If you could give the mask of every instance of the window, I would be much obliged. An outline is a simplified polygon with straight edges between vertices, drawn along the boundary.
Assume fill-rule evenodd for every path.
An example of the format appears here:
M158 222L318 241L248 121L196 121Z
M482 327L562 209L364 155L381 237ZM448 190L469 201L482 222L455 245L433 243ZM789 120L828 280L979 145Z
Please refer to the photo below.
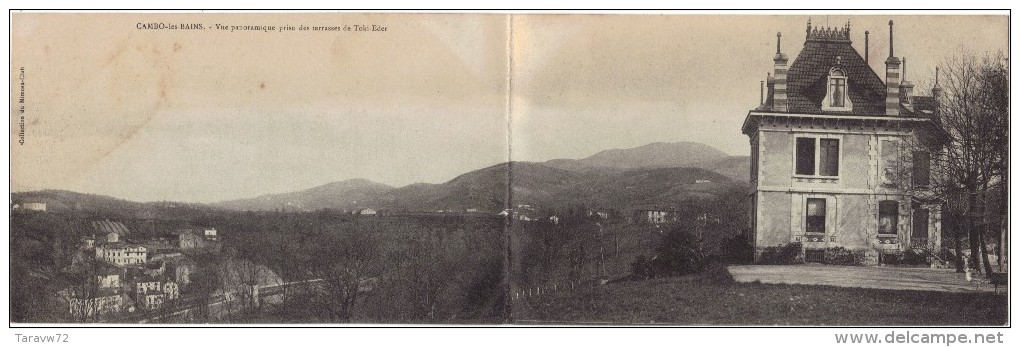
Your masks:
M838 176L839 143L839 140L835 139L820 139L820 166L819 171L822 176Z
M807 198L806 215L806 232L811 233L825 233L826 211L825 198Z
M839 175L839 139L799 137L796 140L796 164L795 173L798 175L804 175L815 176L817 171L819 176L829 176L834 177Z
M930 182L930 157L928 152L922 151L913 151L912 165L913 171L912 175L914 187L927 187Z
M826 88L826 94L822 102L821 107L822 111L841 111L845 112L852 111L852 102L848 94L848 81L846 72L838 67L833 67L829 72Z
M911 240L914 242L926 242L928 237L929 214L930 212L928 209L922 208L921 204L913 203L913 214Z
M797 138L796 143L796 152L797 156L796 163L796 174L803 175L814 175L815 173L814 161L815 153L815 138Z
M899 209L899 205L898 201L886 200L879 202L879 234L897 234L897 229Z
M842 78L830 78L830 87L832 91L831 106L836 107L845 107L844 102L845 88L846 80Z

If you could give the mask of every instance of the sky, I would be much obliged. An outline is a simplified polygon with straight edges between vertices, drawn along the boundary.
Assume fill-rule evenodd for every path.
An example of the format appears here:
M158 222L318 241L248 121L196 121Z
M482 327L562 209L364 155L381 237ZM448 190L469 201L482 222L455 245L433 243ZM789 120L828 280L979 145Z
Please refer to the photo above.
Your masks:
M758 105L759 83L771 69L777 31L783 33L783 50L792 60L803 45L805 24L841 26L850 20L855 47L863 54L863 30L870 30L870 65L879 72L888 53L888 19L895 20L895 55L908 58L907 78L923 86L939 63L948 56L1008 49L1006 17L831 16L524 15L428 14L15 14L11 22L11 190L64 189L140 201L210 202L305 189L333 181L362 178L396 186L418 183L443 183L463 173L511 160L531 161L585 157L606 149L635 147L654 142L697 141L734 155L747 155L749 147L739 128L748 110ZM330 26L377 25L386 31L310 31L218 30L214 25ZM139 30L139 23L200 23L205 30ZM25 88L25 144L19 144L18 97L23 67Z

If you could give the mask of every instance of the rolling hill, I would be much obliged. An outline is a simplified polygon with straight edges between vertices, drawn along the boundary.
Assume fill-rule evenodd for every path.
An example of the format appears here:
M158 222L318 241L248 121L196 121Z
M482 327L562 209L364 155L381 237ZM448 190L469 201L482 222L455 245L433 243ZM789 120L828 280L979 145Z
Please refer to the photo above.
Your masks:
M393 187L364 179L351 179L326 184L301 191L276 194L269 194L251 198L226 201L214 204L220 207L238 210L313 210L327 208L343 210L348 210L372 206L378 197L394 189Z
M364 179L353 179L335 182L303 190L220 202L207 205L166 202L154 203L139 203L102 196L62 191L44 191L12 194L12 202L25 201L47 202L51 209L108 210L139 216L170 213L178 215L183 208L198 213L221 209L240 211L271 211L275 210L308 211L323 209L350 210L370 208L394 211L435 211L442 210L463 211L469 209L492 212L500 211L507 206L507 182L511 183L514 204L529 204L547 208L559 208L575 205L582 205L621 209L641 205L668 204L694 197L711 197L747 183L749 161L746 156L731 156L704 144L689 142L655 143L635 148L606 150L584 159L560 159L543 162L517 162L503 163L465 173L447 182L438 184L418 183L400 187L394 187Z

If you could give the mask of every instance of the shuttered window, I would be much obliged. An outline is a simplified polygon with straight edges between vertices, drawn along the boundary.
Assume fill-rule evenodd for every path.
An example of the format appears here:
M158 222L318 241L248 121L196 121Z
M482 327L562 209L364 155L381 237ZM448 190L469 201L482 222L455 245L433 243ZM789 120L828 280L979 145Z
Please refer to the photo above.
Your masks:
M796 143L796 174L803 175L815 175L815 138L797 138Z
M823 176L838 176L839 166L839 139L820 139L820 164L819 162L820 170L820 174Z
M928 152L922 151L913 151L912 165L913 171L912 176L914 187L927 187L930 183L930 157Z

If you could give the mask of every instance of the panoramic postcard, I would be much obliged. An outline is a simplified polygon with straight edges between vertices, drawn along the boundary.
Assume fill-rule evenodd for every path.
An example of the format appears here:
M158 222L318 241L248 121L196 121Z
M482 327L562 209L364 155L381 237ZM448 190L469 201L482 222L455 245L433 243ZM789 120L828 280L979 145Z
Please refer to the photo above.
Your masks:
M1009 17L989 15L780 15L267 13L78 13L16 12L11 14L9 174L10 322L14 324L309 324L847 326L1009 326L1009 30Z

